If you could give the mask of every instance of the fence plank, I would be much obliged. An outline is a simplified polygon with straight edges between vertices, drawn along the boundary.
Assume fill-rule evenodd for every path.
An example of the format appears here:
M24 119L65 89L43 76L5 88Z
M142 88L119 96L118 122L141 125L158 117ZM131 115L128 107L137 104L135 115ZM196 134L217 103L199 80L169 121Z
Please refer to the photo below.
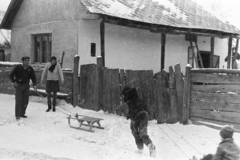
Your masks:
M183 100L183 89L184 83L182 75L181 68L180 64L178 64L174 66L175 70L176 85L177 93L178 110L179 120L181 124L182 122L182 116Z
M120 85L119 69L115 69L113 70L112 79L113 83L112 84L113 94L112 92L113 98L113 104L112 102L113 111L115 111L117 115L121 115L121 111L120 96L120 87L119 83Z
M170 100L171 108L170 117L168 117L167 122L170 123L174 123L178 122L177 106L177 97L176 84L174 72L172 65L171 67L170 65L169 70L169 88Z
M126 81L125 72L122 68L120 71L120 78L121 90L121 92L126 85ZM122 105L121 109L122 115L126 116L128 112L128 108L126 103L125 103L122 94L121 97L121 105Z
M192 73L191 76L191 81L193 82L210 83L222 83L227 84L225 83L230 84L239 84L240 86L240 76L232 75L224 75L214 74L198 73Z
M232 112L224 112L210 111L202 110L198 110L194 109L196 110L192 110L190 111L191 115L191 118L189 119L192 119L192 117L202 118L210 120L213 120L221 122L232 123L236 123L240 121L240 113ZM238 124L240 124L239 122Z
M218 110L225 111L236 112L240 112L240 105L238 104L227 103L226 101L226 103L216 102L199 101L198 101L191 101L191 109L195 109L210 110Z
M166 71L164 70L162 70L162 75L163 83L164 91L163 89L164 93L163 91L164 103L165 103L163 108L164 114L165 119L168 120L169 117L170 119L171 113L171 108L170 95L168 87L169 89L169 77Z
M102 98L103 92L102 94L103 80L103 61L102 57L98 57L97 60L97 67L96 76L95 91L95 100L97 109L96 107L95 110L98 111L102 109Z
M164 105L163 107L164 103L163 101L164 99L163 94L163 90L164 90L162 77L160 75L160 73L156 75L156 78L154 82L154 87L155 99L156 111L157 111L156 115L157 123L160 124L164 123L165 121L164 113L163 109Z
M183 101L183 116L182 118L183 124L187 124L188 123L189 115L190 104L191 88L191 73L190 75L191 67L189 66L186 67L185 78L184 88Z
M132 71L130 70L125 70L126 74L126 86L133 87L133 83L132 85L131 81L132 80L131 75Z
M214 101L221 102L226 103L224 102L236 103L240 103L240 95L236 94L231 94L215 93L208 93L204 92L192 91L191 94L191 98L194 99L206 101Z
M78 98L79 92L78 88L79 89L78 84L78 80L79 66L79 62L80 58L79 56L75 56L74 58L74 62L73 75L73 86L76 86L74 87L73 88L73 107L79 106L78 105Z
M103 70L103 92L102 107L103 111L107 112L108 108L107 106L108 100L108 93L107 93L109 89L108 90L109 86L108 86L109 84L108 79L109 81L108 72L109 70L105 68Z
M108 86L108 90L107 94L108 92L107 97L108 100L107 103L108 101L107 105L108 109L108 113L114 113L113 110L113 104L112 106L113 102L112 103L113 99L113 94L112 79L113 69L108 69L109 71L107 76L109 77Z
M191 87L193 91L197 91L212 92L231 92L240 93L240 85L228 85L230 84L226 85L222 84L223 85L192 85Z
M94 86L95 86L94 84L96 80L96 71L97 67L96 64L90 64L88 65L81 65L80 80L81 78L80 83L81 84L80 87L81 88L80 101L81 107L89 109L94 110L96 104L94 96L94 90L95 92Z
M240 76L240 70L236 69L225 69L211 68L200 68L196 69L192 69L191 72L192 73L218 73L233 74L239 74Z
M154 94L153 87L154 83L153 78L153 71L145 71L146 73L146 86L145 90L148 94L147 93L148 99L147 105L149 106L150 117L150 120L153 120L155 118L154 111Z

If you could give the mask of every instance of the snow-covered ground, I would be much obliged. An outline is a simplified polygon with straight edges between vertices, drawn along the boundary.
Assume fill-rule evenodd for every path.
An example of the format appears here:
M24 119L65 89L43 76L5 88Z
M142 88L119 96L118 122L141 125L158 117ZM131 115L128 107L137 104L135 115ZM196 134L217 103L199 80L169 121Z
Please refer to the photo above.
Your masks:
M57 111L46 113L45 111L47 107L46 100L39 97L30 97L30 101L27 111L28 119L21 119L20 123L17 123L14 116L14 96L1 94L0 95L1 112L0 117L0 160L11 160L58 160L56 159L65 160L69 159L80 160L141 160L149 160L154 158L149 157L149 150L145 146L143 153L139 153L136 146L130 131L129 122L125 118L102 112L96 112L79 108L75 108L63 101L58 101ZM195 155L201 158L201 154L214 153L220 140L219 131L203 126L189 125L185 126L178 124L169 125L163 124L162 125L156 124L156 121L151 121L148 128L150 137L156 146L157 150L157 155L156 159L163 160L186 160ZM84 115L102 118L101 124L105 129L103 130L94 128L94 133L73 129L68 126L66 114L75 113ZM239 145L240 133L235 133L236 141ZM76 122L74 125L78 125Z
M19 62L4 62L0 61L0 64L5 65L17 65L22 63Z

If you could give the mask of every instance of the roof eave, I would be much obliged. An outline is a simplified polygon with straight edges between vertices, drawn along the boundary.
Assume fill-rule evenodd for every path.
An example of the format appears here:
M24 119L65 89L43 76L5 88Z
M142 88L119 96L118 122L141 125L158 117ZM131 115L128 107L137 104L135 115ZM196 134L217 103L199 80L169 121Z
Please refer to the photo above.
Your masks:
M220 31L214 30L205 29L189 28L184 28L169 26L155 24L151 24L143 22L134 21L132 20L115 17L101 14L101 16L104 22L128 27L141 29L148 30L155 33L159 33L178 34L193 34L201 36L217 37L222 38L239 38L239 36L240 34L234 33L228 33Z
M24 0L11 0L11 1L6 12L0 25L0 29L5 29L10 30L12 27L13 22L20 8L23 1Z

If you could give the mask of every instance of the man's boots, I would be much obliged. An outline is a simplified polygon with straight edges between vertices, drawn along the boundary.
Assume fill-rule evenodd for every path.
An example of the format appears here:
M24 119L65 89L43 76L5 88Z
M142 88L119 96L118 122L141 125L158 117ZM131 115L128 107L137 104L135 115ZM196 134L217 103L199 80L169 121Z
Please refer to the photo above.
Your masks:
M150 153L150 157L156 157L156 147L155 146L152 142L148 145Z
M48 109L45 111L48 112L51 110L51 103L48 103Z

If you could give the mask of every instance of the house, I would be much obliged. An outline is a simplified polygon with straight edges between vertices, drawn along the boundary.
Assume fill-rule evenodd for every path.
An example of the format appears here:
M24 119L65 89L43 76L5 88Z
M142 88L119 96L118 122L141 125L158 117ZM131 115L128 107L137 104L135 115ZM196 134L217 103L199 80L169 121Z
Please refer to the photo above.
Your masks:
M9 61L10 59L11 52L10 41L10 33L11 35L10 31L6 30L1 30L0 28L0 61ZM4 11L0 11L0 22L1 22L5 14L5 12Z
M80 55L80 64L96 63L96 56L102 56L105 67L115 68L141 70L153 70L157 72L164 68L168 69L169 66L179 63L184 67L188 62L197 67L221 67L230 68L230 60L227 64L224 59L227 55L231 55L232 41L235 37L237 39L240 33L239 29L232 25L210 10L198 4L196 0L94 0L12 0L5 15L1 24L0 28L11 30L12 57L12 61L19 61L23 55L27 55L31 57L31 63L36 64L46 63L52 55L57 56L59 59L63 52L65 53L63 68L73 68L73 59L76 54Z

